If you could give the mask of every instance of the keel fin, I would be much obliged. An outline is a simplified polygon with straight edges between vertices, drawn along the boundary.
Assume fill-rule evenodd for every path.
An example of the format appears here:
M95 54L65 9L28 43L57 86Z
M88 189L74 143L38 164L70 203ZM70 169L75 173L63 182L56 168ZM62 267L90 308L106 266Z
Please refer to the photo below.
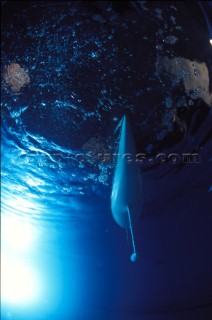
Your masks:
M130 211L129 207L127 206L128 217L129 221L129 227L131 235L133 250L133 252L131 256L131 261L134 262L137 260L137 254L135 244L134 235L133 231L131 218Z

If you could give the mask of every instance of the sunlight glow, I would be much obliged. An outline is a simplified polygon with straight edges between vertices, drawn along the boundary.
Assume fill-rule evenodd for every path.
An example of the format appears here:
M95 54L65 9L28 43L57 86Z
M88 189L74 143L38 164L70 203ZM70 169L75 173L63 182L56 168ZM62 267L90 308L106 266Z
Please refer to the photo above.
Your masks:
M18 251L23 250L25 250L31 246L32 242L36 237L37 235L37 231L35 227L28 222L26 221L18 220L18 218L9 216L7 217L3 216L2 219L2 228L1 226L2 234L2 243L4 247L5 245L11 249Z
M8 206L11 208L18 208L19 212L27 213L31 212L34 206L30 199L30 201L22 197L16 196L16 197L14 196L13 198L8 200Z
M19 305L27 305L35 301L39 297L38 288L38 280L32 270L27 265L22 263L21 261L3 256L1 260L1 297L2 301L7 303Z

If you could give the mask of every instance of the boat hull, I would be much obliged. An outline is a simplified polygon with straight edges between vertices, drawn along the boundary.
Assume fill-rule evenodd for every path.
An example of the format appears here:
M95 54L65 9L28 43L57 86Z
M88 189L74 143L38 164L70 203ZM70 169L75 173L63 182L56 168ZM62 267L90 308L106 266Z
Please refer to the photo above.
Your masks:
M131 222L133 225L141 213L143 205L143 192L141 176L139 167L136 161L136 150L135 143L133 138L132 131L125 115L122 120L121 134L120 138L119 147L116 166L113 183L111 197L111 208L113 217L119 226L126 228L130 227L128 212L128 207L130 212Z

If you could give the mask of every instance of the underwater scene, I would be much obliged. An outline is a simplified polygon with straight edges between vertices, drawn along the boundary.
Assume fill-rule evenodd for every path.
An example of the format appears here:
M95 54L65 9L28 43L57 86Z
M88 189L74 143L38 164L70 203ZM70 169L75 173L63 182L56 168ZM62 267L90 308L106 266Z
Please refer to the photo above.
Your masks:
M1 320L212 320L212 312L212 5L210 1L1 1L1 232Z

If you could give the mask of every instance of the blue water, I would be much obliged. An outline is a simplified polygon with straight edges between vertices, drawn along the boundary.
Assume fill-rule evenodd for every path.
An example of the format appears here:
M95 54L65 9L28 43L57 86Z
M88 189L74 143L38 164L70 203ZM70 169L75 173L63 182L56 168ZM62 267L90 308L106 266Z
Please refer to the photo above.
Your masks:
M211 107L200 97L189 95L179 80L169 76L154 64L161 56L180 57L205 63L211 76L211 49L208 43L208 30L203 15L196 5L193 15L183 3L166 4L162 2L149 4L134 1L118 4L105 1L83 2L13 2L3 1L2 54L2 70L12 63L17 63L29 73L30 83L18 92L14 92L3 76L1 105L2 111L2 169L1 202L2 220L1 253L2 257L1 316L2 320L75 320L194 319L211 320L212 281L211 229L212 225L211 208ZM118 125L124 113L130 118L138 151L146 154L144 163L140 165L144 184L145 198L144 209L134 229L140 260L134 264L130 261L132 246L124 231L113 220L110 208L110 196L116 158L104 156L116 152L120 129ZM154 156L161 151L167 155L176 151L179 155L178 162L161 164ZM199 161L192 163L182 163L182 153L199 153Z

